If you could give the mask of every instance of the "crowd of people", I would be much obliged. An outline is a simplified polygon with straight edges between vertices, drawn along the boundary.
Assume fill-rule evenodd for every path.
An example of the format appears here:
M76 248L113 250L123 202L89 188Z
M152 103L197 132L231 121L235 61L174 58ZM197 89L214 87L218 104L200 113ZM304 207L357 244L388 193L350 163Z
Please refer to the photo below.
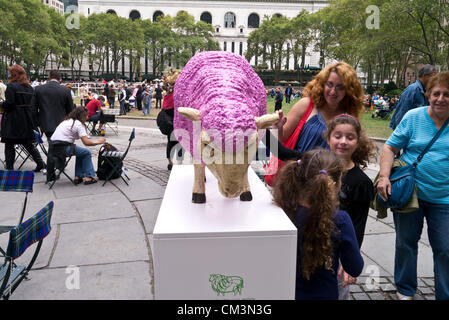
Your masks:
M66 86L61 85L61 75L59 71L53 69L49 74L49 79L46 83L33 86L28 79L23 66L16 64L8 69L10 77L5 90L5 96L1 104L1 142L5 144L5 170L14 170L14 164L16 157L16 145L22 146L30 155L36 165L34 172L46 172L46 165L40 153L34 144L36 138L35 131L44 134L47 138L49 151L47 161L53 156L52 151L55 145L68 144L64 156L69 156L75 141L79 139L87 146L97 145L105 142L105 138L101 138L95 141L88 138L85 123L88 117L88 110L83 106L75 107L71 90ZM74 154L76 158L75 167L75 183L91 184L96 182L90 149L75 146ZM53 181L56 177L53 173L46 176L47 182Z
M336 62L321 70L304 88L301 99L294 104L288 114L284 115L281 107L276 107L279 119L270 130L277 130L277 136L267 129L265 144L270 147L269 139L278 139L276 156L286 162L276 177L273 189L273 201L283 209L298 229L296 292L296 299L349 299L349 285L355 283L363 269L364 263L360 250L363 242L369 209L377 194L384 200L391 196L390 174L394 159L399 158L410 166L439 130L444 130L416 168L416 183L419 209L409 213L393 212L396 235L394 278L399 300L411 300L417 289L417 270L418 244L426 218L430 244L433 250L435 270L435 298L449 300L449 240L447 233L449 225L449 130L446 126L449 118L449 72L437 73L434 66L426 65L419 71L419 79L405 91L398 100L396 96L389 101L376 95L366 96L354 69L346 62ZM14 145L21 144L30 154L37 165L35 171L41 170L46 166L33 144L33 129L38 128L52 141L73 142L79 138L86 147L105 143L104 137L94 141L87 137L85 122L89 119L95 122L96 111L102 109L107 99L109 106L113 109L116 99L116 83L105 83L100 96L97 100L87 88L80 87L81 106L75 108L69 88L60 85L60 73L52 70L48 84L32 87L22 67L15 65L9 69L10 77L2 105L1 140L5 145L6 170L13 170L15 154ZM376 187L363 170L371 160L375 159L377 148L364 132L360 117L365 110L366 101L380 101L396 104L396 111L390 124L394 130L381 151L379 179ZM150 113L152 97L156 99L156 107L162 108L169 122L173 120L173 87L174 81L167 81L164 88L161 83L144 82L132 87L119 82L117 99L123 115L131 104L146 114ZM76 147L75 183L95 184L91 155L87 148ZM172 128L167 131L167 148L168 170L172 168L171 153L177 142L170 139ZM294 148L282 146L300 125L301 130ZM295 92L288 86L288 102ZM278 87L273 96L283 96Z

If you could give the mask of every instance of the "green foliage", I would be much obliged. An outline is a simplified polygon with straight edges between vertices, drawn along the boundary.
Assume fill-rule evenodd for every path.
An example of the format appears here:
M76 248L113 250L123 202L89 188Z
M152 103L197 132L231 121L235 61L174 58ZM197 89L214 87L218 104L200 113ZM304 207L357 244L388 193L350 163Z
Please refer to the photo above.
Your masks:
M16 63L22 64L30 74L42 74L49 60L52 68L66 67L70 65L72 78L80 76L83 63L87 61L97 75L106 73L106 69L118 79L118 64L126 57L131 61L133 74L141 74L141 58L147 57L153 61L153 74L161 75L167 64L172 63L181 68L197 51L212 50L219 50L219 45L213 38L214 27L203 22L194 22L194 17L181 10L176 17L164 16L156 22L138 20L134 21L116 15L103 13L87 16L67 14L63 16L42 4L41 0L0 0L0 15L2 19L0 26L0 77L5 78L8 65ZM75 26L68 25L75 18Z

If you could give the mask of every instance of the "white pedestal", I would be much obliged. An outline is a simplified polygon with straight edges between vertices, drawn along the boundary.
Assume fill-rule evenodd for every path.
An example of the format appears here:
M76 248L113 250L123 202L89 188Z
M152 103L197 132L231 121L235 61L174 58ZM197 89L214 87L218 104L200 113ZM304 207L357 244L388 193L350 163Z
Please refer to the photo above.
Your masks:
M272 203L272 196L250 167L249 178L253 200L249 202L243 202L238 198L231 199L223 197L218 190L217 181L210 171L206 169L206 204L195 204L191 202L194 174L193 165L175 165L172 170L153 233L153 253L155 280L155 299L203 299L207 300L218 299L294 299L296 264L297 230L283 211Z

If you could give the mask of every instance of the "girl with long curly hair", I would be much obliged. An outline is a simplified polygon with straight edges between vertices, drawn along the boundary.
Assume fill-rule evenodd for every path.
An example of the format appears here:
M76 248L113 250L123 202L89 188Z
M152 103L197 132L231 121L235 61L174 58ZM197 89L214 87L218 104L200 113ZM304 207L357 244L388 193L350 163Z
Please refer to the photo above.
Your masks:
M274 202L284 210L298 229L296 288L296 299L316 300L338 300L338 289L337 274L340 261L346 273L356 278L363 271L363 260L359 248L351 219L346 212L338 209L338 194L341 184L341 180L344 168L340 159L336 154L328 150L316 149L303 153L301 160L288 162L281 170L275 184L273 196Z

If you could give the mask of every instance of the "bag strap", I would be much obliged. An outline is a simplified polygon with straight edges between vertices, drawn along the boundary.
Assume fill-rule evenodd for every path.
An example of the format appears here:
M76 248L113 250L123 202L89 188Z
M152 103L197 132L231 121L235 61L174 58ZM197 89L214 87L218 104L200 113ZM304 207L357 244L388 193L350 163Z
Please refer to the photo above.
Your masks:
M297 126L292 134L283 145L286 147L290 148L294 148L298 140L300 134L305 123L309 117L313 109L313 102L311 98L308 106L305 112L302 116Z
M415 166L416 167L423 157L431 147L436 140L437 140L448 124L449 122L449 117L444 123L440 129L438 131L433 138L422 152L417 158L413 164L413 166Z

